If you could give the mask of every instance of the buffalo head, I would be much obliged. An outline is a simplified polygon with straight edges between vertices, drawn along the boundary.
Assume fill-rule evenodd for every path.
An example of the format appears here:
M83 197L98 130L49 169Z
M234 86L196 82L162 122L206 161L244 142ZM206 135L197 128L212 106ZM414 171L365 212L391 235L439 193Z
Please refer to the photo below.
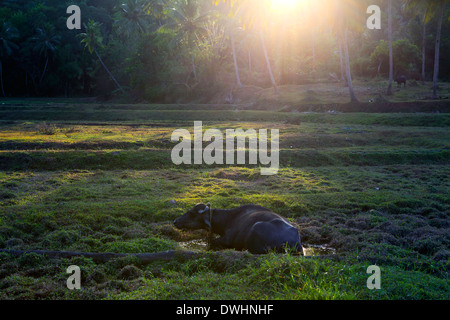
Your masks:
M175 227L182 229L195 230L200 229L204 229L208 230L211 228L210 219L210 203L205 204L199 203L194 206L194 208L188 211L183 215L175 220L174 223Z

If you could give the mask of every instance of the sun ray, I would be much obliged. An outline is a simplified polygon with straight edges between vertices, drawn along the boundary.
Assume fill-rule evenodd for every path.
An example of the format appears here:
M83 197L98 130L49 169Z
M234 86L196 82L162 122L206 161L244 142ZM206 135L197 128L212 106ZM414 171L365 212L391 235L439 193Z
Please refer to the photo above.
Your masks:
M271 0L271 10L275 12L278 12L282 13L284 12L288 12L295 9L302 2L307 0Z

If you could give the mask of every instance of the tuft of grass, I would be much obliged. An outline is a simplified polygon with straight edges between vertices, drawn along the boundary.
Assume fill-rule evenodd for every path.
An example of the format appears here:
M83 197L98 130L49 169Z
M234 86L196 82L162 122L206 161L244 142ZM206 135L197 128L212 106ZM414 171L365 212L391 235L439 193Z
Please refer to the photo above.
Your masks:
M158 252L177 249L178 245L175 241L167 240L156 238L151 237L146 239L140 239L128 241L115 241L107 244L103 247L104 252L127 253L141 253Z
M54 124L48 124L45 122L43 122L43 123L37 126L37 131L39 134L46 135L54 135L56 134L58 129L57 128Z

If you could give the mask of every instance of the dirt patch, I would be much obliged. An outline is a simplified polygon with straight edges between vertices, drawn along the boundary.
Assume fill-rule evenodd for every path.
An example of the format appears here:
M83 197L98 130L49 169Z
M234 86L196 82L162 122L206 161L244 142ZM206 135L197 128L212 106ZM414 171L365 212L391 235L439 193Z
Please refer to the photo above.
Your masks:
M104 150L119 149L123 150L138 149L144 147L150 147L164 149L168 149L172 147L172 145L170 141L162 139L152 140L134 142L106 141L94 141L70 143L56 142L18 142L8 141L0 142L0 150L75 150Z

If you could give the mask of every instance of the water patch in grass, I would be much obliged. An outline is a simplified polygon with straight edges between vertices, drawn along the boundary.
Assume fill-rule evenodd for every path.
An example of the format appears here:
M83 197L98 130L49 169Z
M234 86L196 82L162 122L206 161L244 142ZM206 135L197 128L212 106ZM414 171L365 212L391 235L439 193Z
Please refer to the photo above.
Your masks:
M328 255L332 255L336 254L336 249L328 246L329 245L317 245L310 244L306 245L303 245L303 252L304 256L317 256Z
M193 240L181 242L178 243L181 248L192 251L206 251L208 246L208 244L206 240L204 239L195 239Z
M308 244L303 246L303 252L304 256L315 256L332 255L336 254L336 249L331 247L326 244L324 245L320 245ZM195 252L203 251L207 251L208 244L205 239L196 239L177 243L182 248L191 251L197 251Z

